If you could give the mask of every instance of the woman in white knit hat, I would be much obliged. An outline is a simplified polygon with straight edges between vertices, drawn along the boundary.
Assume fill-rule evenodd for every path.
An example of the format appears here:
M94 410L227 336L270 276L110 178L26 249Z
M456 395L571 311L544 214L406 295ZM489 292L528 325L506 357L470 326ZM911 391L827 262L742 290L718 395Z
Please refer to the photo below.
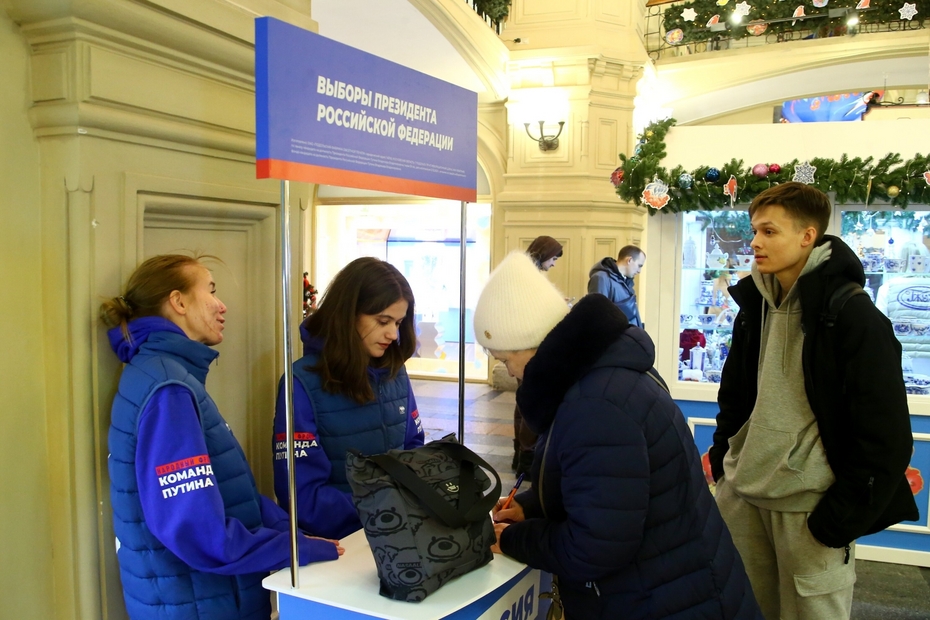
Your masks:
M528 255L516 252L507 256L491 275L479 299L474 316L475 334L480 344L522 382L516 397L527 423L540 437L533 466L533 486L519 495L507 510L494 509L498 539L494 550L555 575L565 616L573 620L629 618L761 618L741 561L706 484L699 457L687 424L653 368L654 344L642 329L630 326L622 312L602 295L586 295L569 311L562 294L538 270Z

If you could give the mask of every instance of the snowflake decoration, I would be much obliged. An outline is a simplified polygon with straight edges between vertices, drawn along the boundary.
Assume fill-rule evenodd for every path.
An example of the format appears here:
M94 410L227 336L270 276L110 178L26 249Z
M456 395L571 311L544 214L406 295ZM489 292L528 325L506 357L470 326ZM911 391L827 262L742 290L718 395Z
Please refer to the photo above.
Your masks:
M792 178L792 181L803 183L809 185L814 183L814 174L816 170L815 166L810 165L808 161L804 161L803 163L795 167L795 172Z
M693 22L695 21L697 15L696 11L692 8L688 8L683 10L681 15L684 21Z
M735 5L733 15L740 17L748 16L752 7L746 2L744 1Z
M916 5L916 3L905 3L903 7L898 10L901 20L912 20L913 18L918 12Z

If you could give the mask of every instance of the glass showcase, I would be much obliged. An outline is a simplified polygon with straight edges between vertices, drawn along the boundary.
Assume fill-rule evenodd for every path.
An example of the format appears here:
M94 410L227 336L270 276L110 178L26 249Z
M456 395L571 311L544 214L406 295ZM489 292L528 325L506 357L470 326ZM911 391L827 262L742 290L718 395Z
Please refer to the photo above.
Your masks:
M878 307L890 320L903 349L902 365L908 392L912 394L930 394L930 211L907 210L879 211L850 209L836 212L831 232L840 231L840 236L861 259L866 278L864 289ZM731 344L732 328L738 308L726 288L749 275L753 263L752 232L747 210L689 211L681 215L682 248L679 313L678 380L717 383Z

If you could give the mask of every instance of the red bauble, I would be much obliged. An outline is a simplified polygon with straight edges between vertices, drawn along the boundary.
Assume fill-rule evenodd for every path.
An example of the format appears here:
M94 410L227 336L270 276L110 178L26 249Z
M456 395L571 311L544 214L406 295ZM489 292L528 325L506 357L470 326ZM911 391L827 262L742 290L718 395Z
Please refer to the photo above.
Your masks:
M621 184L624 178L624 172L622 167L618 167L611 175L610 179L613 184L617 187Z
M781 169L780 165L776 164L771 164L768 169L770 173L774 174L778 174L781 170Z

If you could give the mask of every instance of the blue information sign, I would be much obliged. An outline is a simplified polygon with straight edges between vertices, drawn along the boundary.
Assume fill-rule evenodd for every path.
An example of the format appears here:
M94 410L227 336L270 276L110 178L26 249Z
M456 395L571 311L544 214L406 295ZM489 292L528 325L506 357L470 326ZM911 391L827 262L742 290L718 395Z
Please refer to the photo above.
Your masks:
M451 199L472 202L476 200L477 170L477 94L273 18L256 18L256 154L258 178L274 178Z

